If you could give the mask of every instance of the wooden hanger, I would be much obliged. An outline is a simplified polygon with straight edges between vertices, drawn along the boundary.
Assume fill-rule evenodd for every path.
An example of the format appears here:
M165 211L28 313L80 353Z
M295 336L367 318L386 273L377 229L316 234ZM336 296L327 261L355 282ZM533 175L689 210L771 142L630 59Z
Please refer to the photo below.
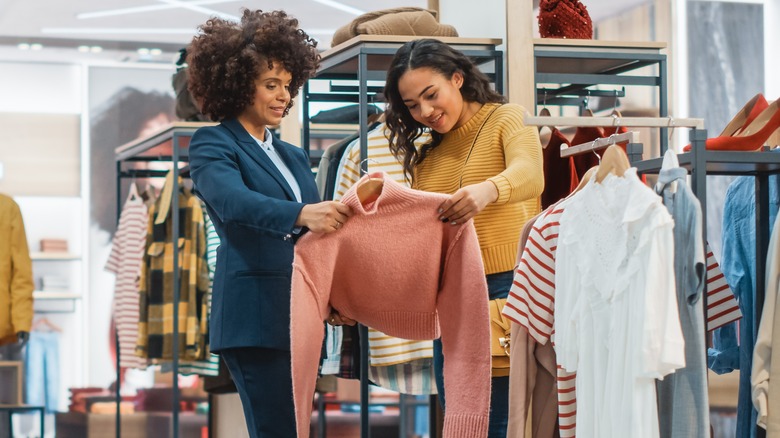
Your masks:
M593 174L597 172L600 166L593 166L587 170L583 176L580 180L578 186L566 197L570 197L578 192L585 187L585 185L589 182L593 175Z
M374 201L378 198L382 191L384 182L383 178L376 178L369 176L369 178L358 186L356 190L356 194L360 202L365 205Z
M602 156L598 170L596 173L596 182L600 183L605 179L607 175L611 173L617 176L622 177L624 174L631 166L627 156L623 150L617 145L613 144L608 147Z

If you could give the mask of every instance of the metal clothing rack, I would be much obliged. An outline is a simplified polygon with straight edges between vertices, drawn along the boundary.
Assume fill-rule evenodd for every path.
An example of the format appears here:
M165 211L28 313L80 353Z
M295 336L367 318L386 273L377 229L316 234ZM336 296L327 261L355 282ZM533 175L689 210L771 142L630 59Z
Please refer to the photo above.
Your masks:
M690 133L692 151L677 155L681 167L688 169L692 181L691 188L701 204L703 229L706 237L706 212L707 192L706 177L710 175L755 176L756 222L756 250L754 320L754 337L759 326L763 308L766 291L765 276L767 255L772 225L769 221L769 175L780 174L780 153L758 152L710 151L705 149L705 142L707 135L705 130L697 130ZM636 163L639 173L659 173L662 163L662 158L655 158ZM766 436L766 430L754 424L757 437L762 438ZM706 289L703 296L706 310Z
M361 168L361 173L367 172L368 103L383 101L382 88L372 83L384 83L389 66L395 53L404 43L421 38L406 36L359 35L321 54L320 69L313 78L304 84L302 96L303 125L302 144L308 153L311 132L310 121L310 106L312 102L339 102L359 104L359 137ZM495 86L496 91L503 94L504 90L504 75L503 52L495 48L502 43L502 39L484 39L442 37L435 38L460 51L473 60L488 76ZM359 329L361 358L360 387L361 438L369 437L368 331L365 326L360 325ZM431 396L431 429L435 428L435 397ZM321 85L324 81L327 92L313 92L313 84ZM348 81L351 85L345 87L340 82Z
M115 152L117 183L117 218L121 214L122 204L122 180L129 178L165 178L169 171L138 168L137 163L163 162L171 163L173 175L173 194L179 193L179 177L185 169L180 168L180 163L188 163L188 152L189 140L198 128L213 125L213 123L187 122L176 122L155 132L146 137L140 138L117 148ZM174 377L172 381L172 433L174 438L179 437L179 412L180 398L178 382L179 357L178 344L179 305L173 308L173 347L172 372ZM121 416L120 412L121 394L120 353L118 330L115 338L116 348L116 384L115 388L116 410L115 432L117 438L121 438ZM180 234L179 208L171 208L173 242L177 241ZM181 280L179 270L175 267L173 271L174 303L179 302ZM179 245L173 245L173 263L179 263ZM211 436L211 426L212 414L209 408L209 436ZM211 396L209 396L209 405L211 405Z

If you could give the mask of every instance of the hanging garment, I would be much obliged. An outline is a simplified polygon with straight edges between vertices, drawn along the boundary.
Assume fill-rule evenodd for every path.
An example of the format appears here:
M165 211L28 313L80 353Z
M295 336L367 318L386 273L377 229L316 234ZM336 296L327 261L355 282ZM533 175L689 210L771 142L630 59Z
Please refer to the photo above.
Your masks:
M33 315L33 288L32 263L30 259L23 219L19 207L13 199L0 193L0 345L17 342L17 332L30 332Z
M669 149L666 153L655 190L662 196L664 204L674 220L674 268L679 318L685 342L685 367L657 382L660 429L661 436L671 438L705 437L709 435L710 426L707 384L707 366L702 353L705 349L704 337L705 327L702 296L706 277L701 208L699 202L686 183L687 170L680 167L675 152Z
M146 244L147 248L142 266L140 279L138 341L136 351L139 356L154 359L171 359L173 355L173 305L177 304L179 309L178 332L178 342L179 358L187 360L202 359L206 339L201 329L201 318L207 313L204 298L209 285L208 270L205 260L206 248L203 213L199 200L183 187L180 193L173 194L172 173L168 174L163 192L149 212L149 221ZM173 215L168 213L173 202L178 204L180 226L178 242L179 259L177 265L179 272L180 286L178 303L174 303L173 274Z
M186 375L195 374L205 376L219 376L219 356L210 352L208 341L208 325L211 312L213 279L216 265L216 255L220 242L213 223L205 208L205 204L201 201L201 207L203 212L206 243L206 261L208 269L209 283L208 289L204 298L207 305L207 309L206 316L200 318L200 330L203 335L205 343L204 347L205 359L198 361L192 361L184 360L179 362L178 373ZM166 362L161 365L162 372L172 371L172 363Z
M757 413L752 404L750 369L751 371L755 339L754 334L757 329L754 314L756 251L756 241L755 212L756 208L755 187L755 177L751 176L737 177L726 190L722 232L723 244L721 265L727 281L737 297L743 316L739 328L739 358L737 363L732 363L731 367L741 369L737 413L737 438L746 438L754 436ZM774 223L780 203L780 177L773 175L769 177L769 215L770 223ZM730 333L725 327L717 335L716 343L737 345L736 339L729 340L723 339L723 332ZM736 331L731 331L732 335L736 335Z
M44 406L47 413L53 413L58 411L60 386L60 362L59 333L53 332L32 331L28 342L25 363L25 400L27 404L37 406Z
M562 145L570 146L569 141L557 128L553 128L551 134L549 142L543 151L545 187L541 197L542 208L545 209L567 196L580 183L574 168L575 166L573 157L560 157Z
M601 183L591 182L568 204L561 218L556 265L559 280L556 284L555 318L556 354L563 369L577 372L577 435L581 437L643 437L654 438L659 436L655 381L684 366L684 346L677 309L673 260L673 221L657 196L639 181L635 169L629 169L622 178L609 173Z
M329 146L324 152L320 160L315 180L320 198L324 200L333 200L333 179L336 175L337 167L346 148L358 138L358 134L354 134Z
M402 187L385 174L371 174L371 178L382 178L382 192L361 201L356 192L368 175L344 196L342 201L353 209L353 216L338 232L327 234L308 233L300 238L295 248L292 283L291 340L293 381L299 438L308 437L311 408L323 333L321 322L327 318L331 306L347 317L397 337L408 339L433 339L441 336L447 363L444 370L449 392L443 432L445 437L484 438L487 433L490 392L490 360L487 286L476 234L472 221L456 225L441 222L436 215L437 208L448 196L417 191Z
M406 394L421 395L437 393L434 374L431 362L433 355L433 342L429 340L408 340L396 338L369 327L369 369L372 382L384 388ZM383 172L401 185L407 186L402 166L389 149L388 131L385 123L380 123L367 134L367 168L372 172ZM346 150L339 165L336 179L334 200L341 200L343 196L360 178L361 159L359 140L355 140ZM426 144L430 139L430 135L426 133L417 139L417 144Z
M753 356L752 373L752 385L753 405L758 412L758 425L766 429L768 437L780 436L780 377L780 349L774 348L774 341L780 338L780 308L777 297L780 292L780 220L775 219L766 260L766 294Z
M139 307L139 286L138 282L146 246L146 239L148 224L148 210L137 190L135 183L130 185L130 192L121 211L117 229L113 239L111 251L105 267L107 271L115 274L115 284L113 310L113 315L119 340L120 356L119 367L144 369L149 364L147 360L136 355L136 348L138 337Z
M534 341L544 346L551 343L553 334L556 279L555 262L560 224L560 218L571 199L565 199L545 210L533 225L516 270L513 284L503 311L504 315L525 329ZM558 420L561 438L570 438L576 436L576 421L577 405L575 389L576 372L568 372L558 365L556 357L556 376L558 391Z
M553 438L560 435L557 428L558 408L557 396L558 390L556 381L557 371L555 354L551 343L540 344L531 337L525 327L513 321L511 325L511 343L510 358L511 366L509 382L509 411L507 436L514 438ZM536 223L547 211L547 210L532 219L524 226L518 248L518 266L531 232Z

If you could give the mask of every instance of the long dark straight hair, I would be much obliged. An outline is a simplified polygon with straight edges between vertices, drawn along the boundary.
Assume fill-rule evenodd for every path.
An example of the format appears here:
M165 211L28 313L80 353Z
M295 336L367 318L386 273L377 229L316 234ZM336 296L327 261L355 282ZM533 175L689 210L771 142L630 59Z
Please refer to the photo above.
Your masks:
M415 120L404 103L398 88L398 83L402 75L408 71L423 67L428 67L441 74L449 81L457 71L463 76L464 81L460 90L463 98L466 102L491 103L505 103L506 99L491 88L489 78L465 55L446 44L434 39L421 39L405 43L396 53L388 70L384 92L387 105L385 116L390 133L389 137L390 149L397 159L402 162L406 177L412 182L414 168L423 161L426 155L441 143L444 134L431 130L431 140L418 151L414 143L424 132L426 127Z

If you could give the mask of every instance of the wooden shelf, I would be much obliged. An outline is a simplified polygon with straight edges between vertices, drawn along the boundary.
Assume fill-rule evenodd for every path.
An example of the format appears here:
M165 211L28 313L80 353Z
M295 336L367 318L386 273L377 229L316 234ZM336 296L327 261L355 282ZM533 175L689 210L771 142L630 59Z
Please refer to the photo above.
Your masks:
M82 295L78 293L69 292L65 292L43 291L37 290L33 292L33 298L36 300L74 300L81 299Z
M66 261L81 260L81 256L74 254L62 252L30 252L30 258L34 261Z
M195 131L201 127L208 126L213 126L217 123L205 122L174 122L145 137L139 138L123 145L115 149L116 157L117 162L130 158L151 157L170 157L172 154L172 139L176 136L183 136L180 148L185 149L189 144L189 139Z

